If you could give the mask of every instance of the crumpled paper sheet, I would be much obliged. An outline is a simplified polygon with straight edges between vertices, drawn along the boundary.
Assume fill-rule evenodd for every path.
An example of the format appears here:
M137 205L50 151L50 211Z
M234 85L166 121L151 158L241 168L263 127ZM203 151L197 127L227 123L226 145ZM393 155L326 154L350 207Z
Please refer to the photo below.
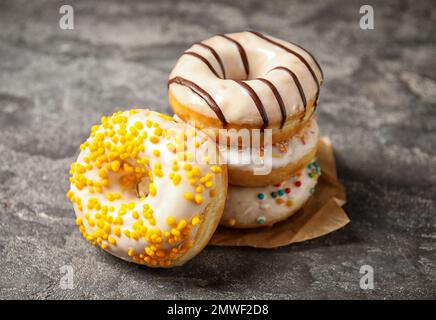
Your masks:
M346 202L346 192L344 186L338 181L337 177L336 166L331 141L326 137L322 137L318 143L317 161L321 168L322 173L320 177L314 194L301 209L285 221L278 223L271 227L264 227L252 229L235 229L223 227L218 228L209 243L210 245L227 246L247 246L259 248L274 248L319 237L344 227L350 220L342 207Z

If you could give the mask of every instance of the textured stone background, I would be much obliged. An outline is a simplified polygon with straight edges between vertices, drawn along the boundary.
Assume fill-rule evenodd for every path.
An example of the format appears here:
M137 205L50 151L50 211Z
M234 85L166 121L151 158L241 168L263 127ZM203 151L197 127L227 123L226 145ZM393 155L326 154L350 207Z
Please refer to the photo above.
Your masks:
M63 31L58 26L60 1L6 1L2 0L0 7L0 298L292 298L436 298L436 75L436 13L434 1L382 1L374 3L376 30L366 31L359 28L359 7L367 1L237 1L214 1L197 3L181 1L69 1L75 7L75 30ZM90 126L115 110L139 106L153 106L159 110L169 112L166 100L166 78L177 57L192 43L217 33L245 30L254 29L302 44L313 52L324 68L326 79L317 113L323 133L333 140L341 179L348 189L349 202L345 207L352 221L347 227L322 238L274 250L209 247L184 267L170 270L153 270L126 263L94 248L84 241L74 225L73 211L65 196L68 186L68 166L77 156L79 144L88 136ZM359 288L359 267L368 263L375 268L375 290L364 291ZM75 289L63 291L59 285L62 265L73 265Z

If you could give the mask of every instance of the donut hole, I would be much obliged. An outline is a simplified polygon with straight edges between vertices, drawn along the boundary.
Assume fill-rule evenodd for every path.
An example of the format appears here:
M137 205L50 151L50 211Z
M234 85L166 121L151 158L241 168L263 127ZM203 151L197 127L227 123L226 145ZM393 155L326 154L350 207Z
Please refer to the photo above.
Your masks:
M149 176L144 176L136 185L136 193L138 198L145 197L147 197L149 193L149 185L151 181L150 180Z

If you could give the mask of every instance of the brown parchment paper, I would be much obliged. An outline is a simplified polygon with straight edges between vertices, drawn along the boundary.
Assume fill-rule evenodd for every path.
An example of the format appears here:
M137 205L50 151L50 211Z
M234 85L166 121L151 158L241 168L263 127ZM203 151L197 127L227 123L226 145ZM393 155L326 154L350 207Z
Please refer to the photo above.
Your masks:
M331 141L326 137L322 137L319 142L318 147L317 158L322 172L314 194L308 201L303 208L286 220L271 227L264 227L252 229L234 229L223 227L219 227L213 236L209 244L221 246L248 246L260 248L272 248L316 238L334 231L344 226L350 221L345 211L341 208L346 202L346 194L344 186L338 181L337 177L336 166Z

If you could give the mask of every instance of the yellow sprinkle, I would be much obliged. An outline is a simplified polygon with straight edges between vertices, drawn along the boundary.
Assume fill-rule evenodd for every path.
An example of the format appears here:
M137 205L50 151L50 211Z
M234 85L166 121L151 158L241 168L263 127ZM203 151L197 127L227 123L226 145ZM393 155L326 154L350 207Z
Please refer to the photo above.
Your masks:
M160 156L160 151L158 149L154 149L156 150L153 150L153 154L158 157Z
M183 169L188 171L192 170L192 165L188 163L186 163L183 165Z
M150 247L146 247L145 249L146 253L150 256L154 256L154 254L155 254L153 250L152 251Z
M132 213L132 217L135 219L139 219L139 215L137 211L133 211Z
M171 226L174 226L176 223L176 219L172 216L168 216L166 219L166 223Z
M78 173L82 174L86 172L86 167L82 166L78 166L76 170Z
M108 246L106 243L102 243L101 246L102 249L105 250L109 247Z
M166 255L164 251L162 250L158 250L156 253L157 256L162 258L163 257L167 256Z
M129 172L133 172L133 167L131 166L126 162L123 164L123 167L124 171Z
M212 166L211 169L212 172L215 173L220 173L222 172L222 168L219 166Z
M211 188L213 186L213 182L211 181L209 181L205 183L205 187L207 188Z
M173 180L174 185L176 185L176 186L180 183L181 179L181 176L179 174L175 174Z
M201 172L199 167L194 167L192 170L192 172L193 176L198 177L201 175Z
M158 143L159 141L158 137L154 136L152 136L149 138L150 142L152 142L154 144Z
M284 203L285 201L283 199L279 198L280 199L276 199L276 203L280 205Z
M228 220L228 225L233 226L236 224L236 220L232 218Z
M171 234L177 237L180 237L181 234L180 231L174 228L171 230Z
M131 248L129 248L127 252L128 256L132 257L134 254L134 250Z
M154 129L153 133L157 136L161 136L162 134L162 129L158 127Z
M115 227L113 231L114 234L119 237L121 234L121 232L120 227Z
M141 122L137 121L134 123L135 128L139 130L143 129L143 124Z
M151 120L146 120L146 126L149 128L151 128L152 124L153 124Z
M110 233L111 229L110 225L106 225L104 228L104 230L106 233Z
M150 195L154 197L155 195L156 197L157 191L155 185L152 183L149 184L149 189Z
M191 194L193 193L187 192L184 193L184 198L188 200L193 200L194 198L195 197Z
M112 161L111 164L111 169L114 171L118 171L120 167L120 162L118 161Z
M195 201L197 204L201 204L203 202L203 198L200 194L196 194L195 197Z
M183 230L187 225L187 224L186 220L182 219L178 224L177 227L178 230Z
M191 221L191 223L193 226L197 225L201 223L201 219L197 216L194 216Z
M201 186L199 186L196 188L196 192L198 193L202 193L203 189Z
M113 245L116 245L116 241L115 238L114 238L110 236L108 238L108 242Z

